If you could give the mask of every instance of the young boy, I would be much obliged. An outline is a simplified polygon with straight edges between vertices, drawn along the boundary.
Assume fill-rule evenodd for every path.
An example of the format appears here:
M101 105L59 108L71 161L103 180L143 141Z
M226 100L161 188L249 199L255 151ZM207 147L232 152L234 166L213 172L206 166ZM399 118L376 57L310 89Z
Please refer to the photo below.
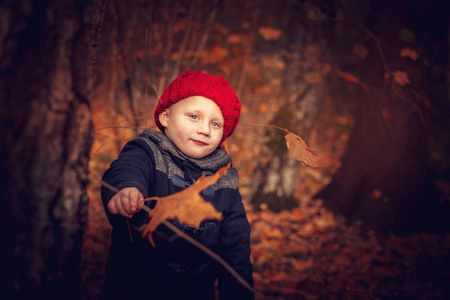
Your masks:
M118 158L104 174L103 180L121 191L116 194L102 186L102 198L108 218L113 227L111 245L106 270L102 299L215 299L214 284L218 278L219 299L254 299L253 295L226 270L213 259L181 238L171 239L175 234L163 224L152 234L157 247L152 247L147 239L142 239L139 232L132 230L133 242L130 242L127 217L132 227L140 227L149 221L148 213L141 209L145 205L152 207L152 203L143 203L143 199L154 196L163 197L180 191L192 184L204 174L209 175L231 162L230 156L219 146L234 132L239 120L241 106L238 98L224 78L196 71L190 72L186 70L167 87L160 98L154 113L155 122L162 132L144 130L138 137L125 145ZM180 223L176 220L170 220L176 227L218 254L251 285L253 285L252 273L253 269L250 260L250 227L237 185L239 173L232 167L217 182L202 192L202 197L213 204L216 209L223 214L223 220L204 220L199 229Z

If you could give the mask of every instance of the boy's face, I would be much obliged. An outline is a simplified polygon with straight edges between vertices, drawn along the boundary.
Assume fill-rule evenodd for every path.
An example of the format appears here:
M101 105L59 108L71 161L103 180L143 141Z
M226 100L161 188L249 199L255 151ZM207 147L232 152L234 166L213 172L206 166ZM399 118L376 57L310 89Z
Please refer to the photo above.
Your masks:
M159 115L160 122L165 128L165 133L180 150L187 156L198 159L206 156L213 152L220 144L223 134L224 119L219 107L211 100L201 96L192 96L173 104Z

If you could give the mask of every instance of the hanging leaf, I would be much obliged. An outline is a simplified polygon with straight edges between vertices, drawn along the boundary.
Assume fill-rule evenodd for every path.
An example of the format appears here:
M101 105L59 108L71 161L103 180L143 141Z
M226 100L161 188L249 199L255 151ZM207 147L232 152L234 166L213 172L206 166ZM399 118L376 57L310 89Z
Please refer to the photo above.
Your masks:
M222 220L222 214L216 210L212 204L201 197L200 192L216 182L218 179L226 173L230 166L228 165L218 170L215 174L207 177L203 176L189 187L179 192L162 198L154 197L145 200L158 200L156 205L150 213L150 215L154 214L150 221L142 231L142 237L147 237L150 243L155 247L155 245L152 234L163 221L167 219L173 219L177 218L180 222L193 226L198 229L202 221L206 219L213 219Z
M399 85L404 86L407 84L411 84L410 83L407 73L402 71L396 71L392 73L395 83L396 81Z
M275 40L279 38L282 35L283 31L270 27L261 27L258 29L258 33L266 40Z
M315 150L310 149L306 144L300 137L290 131L289 133L285 135L286 142L288 150L296 157L296 159L304 163L309 166L313 167L317 167L318 162L319 158Z
M414 61L416 61L418 59L419 55L416 51L410 48L405 48L401 50L400 55L402 57L407 57Z

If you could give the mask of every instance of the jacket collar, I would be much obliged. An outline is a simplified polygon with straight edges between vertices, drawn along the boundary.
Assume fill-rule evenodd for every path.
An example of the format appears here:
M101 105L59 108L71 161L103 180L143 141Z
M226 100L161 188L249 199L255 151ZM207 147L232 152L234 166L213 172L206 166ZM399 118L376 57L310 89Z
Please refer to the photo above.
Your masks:
M181 152L165 134L151 129L146 129L138 136L147 138L157 145L161 151L166 153L182 161L186 161L191 163L200 168L207 175L214 173L222 167L226 165L231 162L231 158L225 151L223 148L219 147L209 155L200 159L195 159L188 156Z

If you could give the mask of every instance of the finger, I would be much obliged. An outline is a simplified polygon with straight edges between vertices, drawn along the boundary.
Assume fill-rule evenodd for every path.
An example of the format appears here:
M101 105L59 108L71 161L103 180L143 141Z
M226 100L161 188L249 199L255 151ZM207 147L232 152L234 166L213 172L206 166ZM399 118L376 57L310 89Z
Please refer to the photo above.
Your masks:
M113 199L111 199L107 206L107 207L111 214L118 214L118 211L115 204L115 200L114 202Z
M139 192L139 196L137 204L138 206L138 211L140 211L143 207L145 203L143 195L140 193Z
M120 198L120 201L118 201L116 206L118 210L119 213L123 216L128 218L132 216L127 209L127 208L129 205L129 198L122 195Z
M130 213L135 213L138 209L139 205L138 203L140 199L142 196L138 189L134 189L129 192L130 199Z

